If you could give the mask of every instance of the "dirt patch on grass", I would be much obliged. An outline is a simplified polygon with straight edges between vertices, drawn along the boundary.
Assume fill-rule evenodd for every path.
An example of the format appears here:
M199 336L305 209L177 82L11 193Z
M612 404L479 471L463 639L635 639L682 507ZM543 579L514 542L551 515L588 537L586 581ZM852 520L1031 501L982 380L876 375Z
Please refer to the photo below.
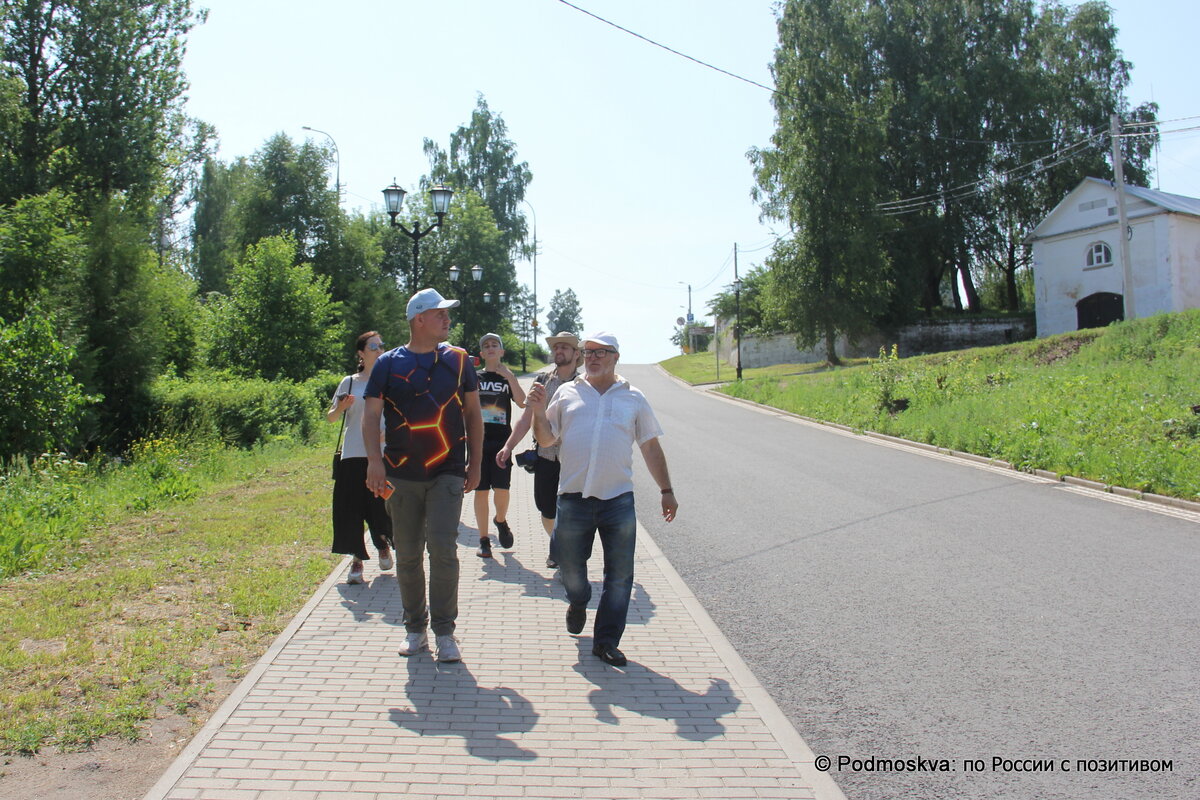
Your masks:
M1090 343L1100 334L1097 332L1084 332L1047 339L1039 343L1030 350L1030 359L1040 365L1049 365L1074 356L1081 348Z
M158 780L208 718L236 686L237 681L225 679L208 697L201 712L157 718L147 724L142 738L133 742L117 739L105 739L80 752L62 752L47 749L33 756L4 756L0 761L0 797L35 800L140 800Z

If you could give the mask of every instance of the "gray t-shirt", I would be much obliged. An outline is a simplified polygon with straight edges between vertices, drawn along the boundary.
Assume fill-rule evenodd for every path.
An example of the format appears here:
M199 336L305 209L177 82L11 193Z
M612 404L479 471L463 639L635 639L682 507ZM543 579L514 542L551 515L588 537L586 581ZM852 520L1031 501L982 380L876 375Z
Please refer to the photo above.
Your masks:
M543 383L547 390L547 406L561 386L574 381L579 374L580 369L576 368L571 377L565 380L559 379L557 368L552 366L549 372L540 373L535 379L535 383ZM560 448L559 443L548 447L538 446L538 455L542 458L554 461L558 460Z

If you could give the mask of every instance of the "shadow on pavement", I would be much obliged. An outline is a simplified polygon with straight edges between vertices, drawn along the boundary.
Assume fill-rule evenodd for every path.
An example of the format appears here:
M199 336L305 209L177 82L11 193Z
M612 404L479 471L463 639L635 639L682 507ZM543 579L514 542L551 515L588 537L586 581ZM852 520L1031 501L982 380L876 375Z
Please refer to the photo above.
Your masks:
M507 687L486 688L479 686L474 676L464 663L439 664L429 652L406 658L409 677L405 687L405 695L413 708L392 708L388 718L398 726L424 736L458 736L463 738L467 750L472 756L489 761L530 761L538 758L538 753L523 748L499 733L524 733L533 729L539 717L530 702L514 690Z
M378 619L389 624L399 624L402 613L398 611L400 604L399 591L394 570L387 573L376 574L368 583L353 585L342 582L337 585L336 589L341 598L340 604L350 612L356 622L365 622Z
M687 689L674 680L637 663L631 658L627 666L619 669L606 666L591 654L592 639L584 636L577 641L580 651L580 661L572 668L599 688L589 693L588 699L595 710L597 721L618 726L620 722L613 707L621 707L645 717L674 721L678 737L691 741L706 741L722 735L726 730L719 718L737 710L741 704L726 680L712 677L707 691L701 694Z

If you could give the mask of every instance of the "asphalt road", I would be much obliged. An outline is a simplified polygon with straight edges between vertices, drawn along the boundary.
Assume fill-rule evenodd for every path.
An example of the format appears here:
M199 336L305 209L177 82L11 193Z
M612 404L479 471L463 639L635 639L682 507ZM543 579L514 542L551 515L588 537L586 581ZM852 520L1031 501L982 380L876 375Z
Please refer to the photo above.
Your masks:
M815 753L833 759L832 776L850 800L912 798L1089 798L1200 798L1200 521L1106 500L1052 483L876 443L697 393L671 380L653 366L622 366L619 371L646 392L666 433L663 441L681 509L669 526L656 516L658 491L642 466L636 474L640 520ZM1119 761L1171 760L1171 771L1128 771ZM881 759L929 761L886 768Z

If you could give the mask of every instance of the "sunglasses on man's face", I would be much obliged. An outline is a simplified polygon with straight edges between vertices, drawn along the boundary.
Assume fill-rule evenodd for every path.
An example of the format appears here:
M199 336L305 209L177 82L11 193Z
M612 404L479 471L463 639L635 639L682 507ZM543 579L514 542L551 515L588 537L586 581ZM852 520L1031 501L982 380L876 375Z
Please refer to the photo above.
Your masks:
M613 354L618 351L606 348L596 349L586 349L586 348L581 351L585 358L589 357L593 357L602 359L607 357L608 354Z

